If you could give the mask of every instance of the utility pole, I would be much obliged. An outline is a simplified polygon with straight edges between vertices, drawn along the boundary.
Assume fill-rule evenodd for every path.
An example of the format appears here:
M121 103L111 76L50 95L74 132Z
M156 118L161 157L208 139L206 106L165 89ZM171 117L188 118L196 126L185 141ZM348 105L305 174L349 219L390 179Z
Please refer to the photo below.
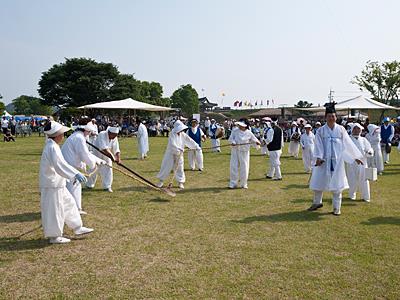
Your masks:
M328 97L330 103L333 102L333 96L334 92L331 87L330 90Z

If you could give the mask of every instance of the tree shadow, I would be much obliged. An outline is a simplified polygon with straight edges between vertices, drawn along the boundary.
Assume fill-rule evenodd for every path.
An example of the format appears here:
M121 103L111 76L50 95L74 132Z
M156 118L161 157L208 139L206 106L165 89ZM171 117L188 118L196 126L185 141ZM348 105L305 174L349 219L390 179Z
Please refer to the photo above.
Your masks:
M381 216L379 217L371 218L367 221L362 222L359 224L368 225L400 225L400 217L385 217Z
M318 212L298 211L292 211L294 212L278 213L279 214L265 215L253 216L245 218L241 220L232 220L232 222L238 223L242 223L246 224L256 222L269 222L273 223L282 222L295 222L314 221L318 221L322 220L322 216L329 215L332 213L326 212L322 213Z
M37 220L41 218L41 213L39 212L28 212L30 213L25 213L13 215L6 215L0 216L0 222L3 223L25 222L29 222Z
M304 172L284 172L283 170L282 175L282 176L289 175L305 175L310 176L310 174L303 171Z
M145 192L149 190L150 189L142 186L126 186L128 187L124 187L116 189L116 191L135 192Z
M44 248L50 246L48 240L44 239L22 240L17 239L19 238L9 238L5 237L7 238L0 238L0 251L6 252L9 251L17 251L32 250Z
M39 153L17 153L14 155L21 156L40 156L43 154L41 153L37 152Z
M309 185L307 184L290 184L286 186L281 188L281 189L285 190L296 189L309 189Z

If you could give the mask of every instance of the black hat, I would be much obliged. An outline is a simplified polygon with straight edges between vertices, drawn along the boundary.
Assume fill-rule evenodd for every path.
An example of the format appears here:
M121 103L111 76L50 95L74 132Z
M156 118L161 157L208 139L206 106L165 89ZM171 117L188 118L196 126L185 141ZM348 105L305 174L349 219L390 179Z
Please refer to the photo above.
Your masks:
M327 102L329 103L325 103L324 105L325 109L326 107L325 114L331 113L335 113L336 114L335 106L336 102Z

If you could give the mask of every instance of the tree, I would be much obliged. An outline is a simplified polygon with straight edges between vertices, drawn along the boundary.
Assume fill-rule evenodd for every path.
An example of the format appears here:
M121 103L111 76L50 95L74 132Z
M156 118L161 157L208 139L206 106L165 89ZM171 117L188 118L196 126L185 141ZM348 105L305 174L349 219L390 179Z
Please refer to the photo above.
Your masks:
M15 114L30 115L51 115L52 111L51 107L43 104L43 100L39 98L30 96L22 95L17 98L13 100L12 101L13 104L15 109L14 110Z
M360 87L360 90L370 92L374 100L390 105L395 105L400 95L400 62L396 61L380 63L373 61L368 61L365 68L362 71L360 75L354 77L351 83L356 84Z
M5 109L5 104L4 103L0 101L0 113L4 113L3 112L6 108Z
M120 74L116 77L114 85L110 89L110 96L111 100L119 100L129 98L135 99L140 101L141 97L141 82L133 77L133 75L127 74Z
M175 91L171 97L172 106L181 109L183 113L187 116L191 116L192 114L200 112L199 111L199 107L198 94L194 88L189 84L185 85L183 85L178 89Z
M141 101L155 105L162 105L163 101L162 99L163 89L159 82L152 82L142 81L141 84Z
M304 101L300 100L299 102L298 100L298 103L294 105L295 107L302 108L307 108L312 107L313 104L308 102L309 101Z
M79 106L97 102L110 100L110 89L114 86L119 74L117 67L110 63L99 63L91 59L83 58L66 58L65 62L54 66L47 71L42 73L42 76L39 82L39 94L43 99L44 104L55 106Z

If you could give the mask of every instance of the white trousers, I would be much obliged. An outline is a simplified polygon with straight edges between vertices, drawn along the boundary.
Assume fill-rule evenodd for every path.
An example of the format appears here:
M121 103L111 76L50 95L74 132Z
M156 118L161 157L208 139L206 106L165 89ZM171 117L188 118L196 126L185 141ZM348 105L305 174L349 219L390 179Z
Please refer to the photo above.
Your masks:
M212 152L220 152L220 140L218 139L211 139L211 143L212 147L213 147Z
M370 167L377 168L377 172L379 173L384 171L384 167L382 154L380 145L372 145L372 147L374 151L374 156L370 158L367 159L369 168Z
M68 191L69 191L76 203L78 210L82 210L82 187L80 183L78 182L77 182L74 184L73 185L74 180L71 181L67 180L66 187Z
M300 143L294 141L290 141L288 149L288 153L296 158L298 158L300 147Z
M269 151L269 155L270 167L268 172L268 176L271 177L278 178L276 179L282 178L280 167L280 157L282 153L282 150L279 150L275 151Z
M309 147L305 147L302 151L302 157L305 171L307 172L311 172L313 165L314 167L315 162L313 156L313 148Z
M203 169L203 155L202 150L189 150L188 153L188 160L190 168L193 170L197 168L198 169Z
M107 189L112 187L113 179L113 170L109 166L99 165L97 171L88 178L88 181L86 185L91 188L95 186L97 179L97 178L99 174L102 180L102 187L103 189Z
M61 237L63 234L64 222L70 229L76 230L82 226L82 220L75 202L72 196L66 188L41 188L41 213L43 230L45 238Z
M370 188L369 181L365 179L365 170L362 170L366 167L365 166L361 166L352 164L353 165L347 165L347 176L349 187L349 196L352 200L356 198L356 191L360 191L362 199L365 200L370 200Z
M342 192L340 191L334 191L333 194L333 201L332 199L333 208L334 210L338 210L340 211L342 199ZM313 204L322 204L323 191L314 190L314 195Z
M248 176L249 174L250 155L250 151L239 151L236 149L231 149L230 170L230 187L237 187L240 180L240 187L247 187Z
M161 180L161 181L165 181L169 176L170 175L171 171L176 170L175 177L176 181L179 183L185 183L184 163L184 159L183 155L175 155L171 153L166 153L164 156L161 166L161 168L157 176L157 178Z
M390 158L390 154L386 152L385 145L381 146L383 157L383 161L385 162L389 162Z

